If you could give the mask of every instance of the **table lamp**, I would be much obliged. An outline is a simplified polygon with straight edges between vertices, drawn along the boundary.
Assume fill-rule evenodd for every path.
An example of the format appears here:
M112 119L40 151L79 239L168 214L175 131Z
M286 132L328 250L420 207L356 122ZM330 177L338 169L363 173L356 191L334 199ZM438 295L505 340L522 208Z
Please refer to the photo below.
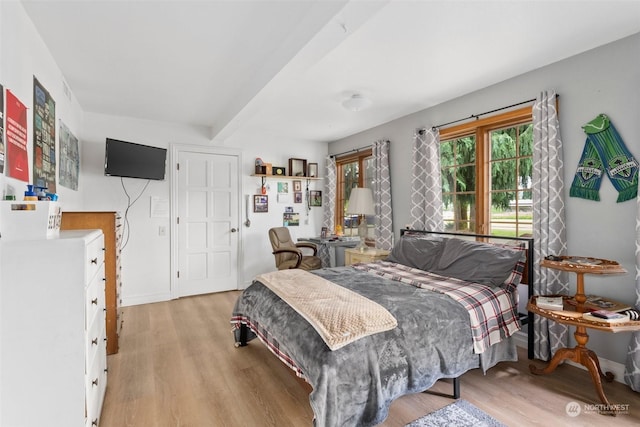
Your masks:
M359 215L359 219L358 234L360 238L360 244L355 248L363 252L366 248L365 240L367 235L367 226L366 215L374 215L375 213L373 199L371 189L367 188L360 188L358 187L351 190L347 212L345 213L352 215Z

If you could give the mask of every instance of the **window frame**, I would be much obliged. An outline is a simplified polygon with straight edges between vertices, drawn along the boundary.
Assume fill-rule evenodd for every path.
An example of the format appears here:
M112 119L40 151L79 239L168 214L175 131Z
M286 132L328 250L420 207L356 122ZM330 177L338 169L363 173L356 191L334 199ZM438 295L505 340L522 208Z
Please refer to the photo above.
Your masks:
M533 106L529 106L488 117L442 129L439 133L441 142L464 137L475 135L476 145L476 187L475 196L476 200L475 219L475 232L479 234L485 234L489 232L491 218L490 209L490 151L491 147L489 135L491 131L527 124L533 122Z
M334 225L344 227L343 219L344 217L344 205L343 200L345 200L344 193L344 174L342 169L346 164L358 162L358 187L365 187L364 176L363 172L365 169L365 161L373 155L373 150L370 148L335 157L336 165L336 203L334 215Z

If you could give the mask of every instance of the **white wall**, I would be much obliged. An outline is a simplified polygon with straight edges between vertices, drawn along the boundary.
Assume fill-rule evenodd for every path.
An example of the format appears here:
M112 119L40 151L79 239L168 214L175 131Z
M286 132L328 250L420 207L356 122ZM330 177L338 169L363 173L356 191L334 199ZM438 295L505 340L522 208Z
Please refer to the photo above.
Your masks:
M194 145L209 145L209 128L201 128L96 114L86 113L84 122L85 136L83 143L81 175L86 185L86 191L83 195L83 210L116 210L124 212L127 206L127 199L120 178L103 176L104 142L107 137L154 146L168 148L173 144ZM129 243L122 253L123 285L122 293L123 305L139 304L170 299L170 236L159 236L159 226L166 226L169 230L169 219L150 217L150 197L159 197L170 199L172 159L168 159L168 168L165 181L151 181L143 195L129 211L128 218L130 229ZM245 208L237 226L241 235L240 280L239 288L247 287L256 274L274 270L275 264L268 238L267 231L270 227L282 225L282 216L285 206L293 206L301 215L301 226L290 228L294 238L319 235L322 220L321 209L313 208L306 225L303 204L277 204L277 179L269 179L269 213L250 213L251 227L244 226ZM327 148L326 144L316 144L309 146L274 138L245 135L245 139L229 141L224 146L241 149L243 162L241 166L243 204L246 195L260 194L260 179L249 175L254 171L255 158L259 157L278 166L288 165L288 157L303 158L323 164ZM132 199L139 195L147 181L138 179L124 178L124 183ZM319 181L311 184L311 189L321 190L323 182Z
M543 90L555 89L559 94L559 115L564 151L568 254L605 258L618 261L628 270L629 274L617 276L585 276L586 292L610 297L632 304L635 300L634 276L635 268L635 219L637 206L635 201L616 203L617 193L607 178L603 180L600 191L601 201L597 202L569 197L569 190L585 141L581 127L600 113L608 114L635 158L640 158L640 63L637 59L640 52L640 33L627 38L478 91L330 144L329 153L337 153L362 146L383 137L391 141L391 167L395 232L409 222L410 189L410 168L405 167L411 158L412 140L414 129L444 123L534 98ZM589 331L590 337L589 347L597 351L598 355L623 364L631 333L610 334L605 332ZM575 276L568 279L575 291Z
M295 212L300 213L300 226L289 228L293 239L308 237L319 236L322 223L323 207L312 207L310 211L305 210L306 203L299 204L293 203L293 197L291 193L291 203L277 203L277 178L267 179L269 202L269 213L253 213L252 199L250 202L250 213L251 227L241 226L244 257L244 287L248 286L252 277L258 274L275 269L275 262L267 234L269 227L282 226L285 207L292 206ZM227 142L228 145L243 148L243 164L242 169L245 173L242 183L243 187L243 198L248 195L260 194L261 179L257 177L251 177L257 157L276 166L288 167L288 158L305 158L309 162L318 163L320 176L324 175L326 165L327 143L304 143L286 140L270 135L246 135L234 137ZM309 189L324 191L324 180L309 181ZM306 181L302 179L303 193L306 187ZM289 188L292 192L292 181L288 179Z
M32 111L33 76L37 77L56 102L56 118L63 121L80 141L81 165L78 192L57 185L63 210L106 210L125 211L127 200L119 178L103 176L104 146L106 137L167 148L173 144L210 145L210 128L185 126L90 113L85 113L71 92L69 99L63 92L64 77L19 2L0 2L0 83L10 90ZM168 169L166 181L151 181L141 197L130 210L128 215L130 230L129 241L122 255L123 305L137 304L165 300L170 297L170 236L159 236L159 226L169 226L168 219L150 217L150 198L154 196L169 198L171 186L170 173ZM242 195L259 194L260 180L249 176L254 170L254 161L257 156L278 166L288 166L288 158L302 158L319 163L320 171L324 170L327 144L305 144L298 141L289 141L269 135L257 135L246 133L231 138L223 144L242 150ZM275 266L267 233L268 228L281 225L285 204L276 203L277 180L268 180L271 187L269 192L270 204L268 213L251 215L251 228L244 227L244 210L239 226L241 231L240 288L247 286L256 274L273 270ZM303 205L290 203L301 216L301 226L290 228L295 238L318 235L321 227L322 208L313 208L306 224ZM0 174L1 195L14 194L21 198L27 184ZM140 194L147 181L125 178L123 183L133 199ZM28 154L32 163L32 118L28 119ZM323 181L312 182L311 189L323 190Z
M81 164L81 175L85 184L83 195L83 210L112 210L119 211L124 215L128 205L127 192L132 202L139 197L127 213L128 232L124 236L127 243L123 250L121 259L123 284L121 294L124 306L170 299L170 237L168 233L163 236L158 235L160 225L170 230L170 218L152 218L150 214L151 197L159 197L170 201L170 170L168 165L165 181L150 181L139 179L104 176L104 163L105 141L106 137L169 149L171 143L196 144L207 144L207 130L156 122L89 113L85 113L84 134Z
M71 93L68 98L64 93L64 78L44 43L30 21L19 2L0 2L0 82L6 90L10 90L27 108L28 145L27 150L31 167L33 160L33 80L34 76L50 93L56 104L56 135L59 135L59 123L61 119L73 134L80 139L83 116L82 108ZM1 196L14 193L21 200L27 183L6 176L8 164L5 164L5 173L0 175ZM75 191L57 184L57 192L65 205L75 207L81 205L81 190ZM30 182L32 182L33 170L30 168Z

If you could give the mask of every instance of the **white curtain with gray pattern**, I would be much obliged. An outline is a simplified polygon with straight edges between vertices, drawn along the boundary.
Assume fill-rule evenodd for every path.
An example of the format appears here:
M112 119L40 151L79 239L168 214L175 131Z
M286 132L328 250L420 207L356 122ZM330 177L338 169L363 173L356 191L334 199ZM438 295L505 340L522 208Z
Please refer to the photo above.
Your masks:
M328 234L333 234L335 230L335 213L337 185L336 166L336 159L332 156L327 156L326 161L325 192L325 197L324 214L322 226L327 228Z
M636 331L632 333L628 349L627 357L625 365L624 381L628 385L635 391L640 392L640 332ZM640 310L640 195L637 199L636 237L636 247L635 251L636 261L636 272L635 276L636 290L636 297L635 308Z
M390 142L386 140L375 141L372 147L372 155L374 163L373 194L376 215L375 238L377 248L389 250L393 249L393 237L392 204L389 160Z
M534 295L569 293L567 273L540 267L539 262L543 257L551 254L558 255L565 254L567 249L566 238L564 195L563 151L556 105L556 93L544 91L538 96L533 106L534 145L533 150L533 213L534 261L535 282L534 287ZM558 348L565 347L569 344L568 327L539 316L534 316L534 357L543 360L549 360Z
M411 228L438 231L444 231L444 226L442 208L442 194L441 181L439 129L422 129L415 132L413 143L413 148L411 190L411 204L410 208Z
M326 159L326 167L323 199L324 209L322 226L327 228L327 234L333 234L334 232L335 223L336 187L336 162L334 156L328 156ZM331 263L332 255L331 251L335 251L334 247L330 249L326 244L317 245L318 250L317 254L321 259L323 267L329 267L333 264Z

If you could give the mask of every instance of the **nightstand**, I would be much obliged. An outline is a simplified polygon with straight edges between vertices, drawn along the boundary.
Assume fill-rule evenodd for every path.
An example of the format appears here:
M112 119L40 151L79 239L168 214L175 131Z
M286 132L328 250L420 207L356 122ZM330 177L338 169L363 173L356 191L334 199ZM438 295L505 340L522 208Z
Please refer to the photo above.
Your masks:
M558 270L572 272L577 274L576 294L574 298L577 303L574 311L557 311L544 309L537 306L537 296L532 296L526 308L535 314L562 324L576 326L574 337L577 344L574 348L559 348L545 367L540 368L532 364L529 367L532 374L548 374L553 372L560 363L567 359L584 366L590 374L600 400L607 408L611 406L604 393L602 385L602 379L610 383L614 378L613 372L602 372L596 353L586 347L589 339L587 328L615 333L625 331L640 331L640 321L630 321L622 323L610 323L589 320L582 317L582 313L590 311L583 306L587 299L585 293L584 274L596 274L601 275L626 273L625 269L620 266L618 262L598 258L561 256L556 260L543 259L539 266ZM616 415L615 409L607 414Z
M357 263L367 263L376 261L384 259L389 255L390 251L381 249L368 249L362 252L359 250L354 248L345 249L345 264L346 266Z

